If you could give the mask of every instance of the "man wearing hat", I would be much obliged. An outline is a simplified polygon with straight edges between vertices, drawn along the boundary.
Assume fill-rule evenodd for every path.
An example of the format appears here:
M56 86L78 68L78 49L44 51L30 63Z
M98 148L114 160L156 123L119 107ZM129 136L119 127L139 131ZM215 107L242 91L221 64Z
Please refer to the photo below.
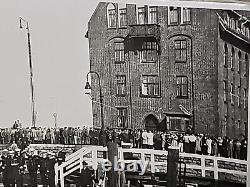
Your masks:
M3 185L5 186L9 186L10 184L9 177L11 161L8 156L8 150L6 149L4 149L2 153L2 157L1 158L2 160L1 169L3 177Z
M56 162L55 153L50 152L48 153L49 157L48 164L49 162L48 167L48 179L49 187L55 187L55 172L54 167Z
M86 165L88 165L84 160L83 162L83 169L82 169L79 177L77 182L80 187L90 187L92 186L92 182L94 178L94 171L89 169L90 168Z
M43 186L47 186L48 184L48 170L49 160L47 152L44 150L42 150L41 153L40 160L39 158L39 163L40 167L39 167L41 179L41 182Z
M38 159L37 155L34 154L35 151L32 147L30 150L30 155L28 157L27 167L29 172L30 180L30 186L32 187L36 187L37 185L37 179L38 163Z

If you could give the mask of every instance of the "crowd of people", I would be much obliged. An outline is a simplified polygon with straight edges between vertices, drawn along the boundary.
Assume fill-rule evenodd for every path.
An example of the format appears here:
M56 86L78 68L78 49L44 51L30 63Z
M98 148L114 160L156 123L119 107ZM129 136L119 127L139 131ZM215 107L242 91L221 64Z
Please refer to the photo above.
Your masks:
M56 156L55 153L43 151L38 152L38 151L32 148L26 148L21 151L21 149L17 148L14 151L11 146L9 150L5 149L2 152L0 163L0 171L2 174L2 182L5 187L16 187L14 186L21 187L25 184L31 187L37 187L38 183L38 176L40 179L39 184L44 186L55 187L55 172L54 167L56 162L63 162L63 157L56 157L61 155L60 154Z
M243 135L237 139L232 139L228 137L213 137L201 134L193 134L192 131L185 133L153 131L138 129L111 129L99 130L83 126L82 128L78 127L48 128L49 127L27 128L10 128L0 129L0 144L13 144L22 150L26 148L30 144L40 144L44 143L49 144L83 144L100 145L105 146L108 141L116 141L120 146L123 144L129 144L135 148L144 148L160 150L167 150L169 146L179 146L181 152L209 155L219 156L246 160L247 156L247 138Z
M24 186L23 177L26 173L29 176L30 186L37 186L37 180L39 179L42 185L54 187L54 179L55 175L54 166L56 162L60 164L64 161L66 152L58 151L57 154L51 152L39 151L30 148L29 144L70 144L85 144L106 146L109 141L115 142L120 146L127 146L135 148L143 148L159 150L167 150L171 146L175 146L179 147L180 152L225 157L246 160L247 158L247 138L242 135L241 139L231 139L228 137L211 137L207 135L199 134L195 134L190 131L186 133L153 131L140 129L112 129L98 130L86 127L80 128L81 127L45 128L24 128L16 127L10 128L0 129L0 144L8 144L8 149L3 150L0 162L0 172L2 172L4 186Z

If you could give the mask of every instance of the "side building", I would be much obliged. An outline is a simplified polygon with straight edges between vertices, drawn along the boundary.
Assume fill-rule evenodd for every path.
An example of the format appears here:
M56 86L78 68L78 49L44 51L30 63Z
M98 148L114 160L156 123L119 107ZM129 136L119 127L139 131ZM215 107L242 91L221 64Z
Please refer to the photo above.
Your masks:
M241 133L245 134L247 125L247 109L248 81L249 75L248 70L250 42L249 35L249 21L246 12L242 12L205 9L198 9L179 7L156 6L110 3L99 3L89 22L87 36L89 40L90 70L100 74L104 105L104 122L106 127L119 128L143 128L151 130L157 129L162 130L180 131L184 132L191 127L198 133L236 137ZM97 77L93 75L91 81L93 104L93 123L95 128L100 128L100 103L94 101L99 100L99 90ZM239 63L240 71L228 67L230 63L237 68ZM232 57L232 48L234 52Z

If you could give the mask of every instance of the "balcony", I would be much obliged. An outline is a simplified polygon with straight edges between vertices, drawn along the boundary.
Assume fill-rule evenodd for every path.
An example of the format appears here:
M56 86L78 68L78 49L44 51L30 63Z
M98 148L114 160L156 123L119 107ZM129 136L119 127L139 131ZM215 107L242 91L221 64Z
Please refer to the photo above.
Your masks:
M128 37L132 38L135 37L152 37L157 39L155 40L160 40L160 26L156 24L146 24L142 25L131 25L128 27L129 33L128 32Z
M142 44L143 42L148 41L154 41L158 43L159 45L160 39L160 25L154 24L146 24L142 25L129 25L128 28L128 35L126 36L124 44L125 44L125 53L129 51L132 51L141 50ZM160 52L160 48L159 46L159 51L157 52Z

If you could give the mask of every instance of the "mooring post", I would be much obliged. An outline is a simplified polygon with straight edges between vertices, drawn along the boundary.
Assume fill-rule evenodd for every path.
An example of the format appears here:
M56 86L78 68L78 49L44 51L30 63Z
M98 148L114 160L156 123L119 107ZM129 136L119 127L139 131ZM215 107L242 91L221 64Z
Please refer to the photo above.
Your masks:
M112 168L108 172L108 187L117 187L118 181L117 182L118 178L118 172L113 169L116 167L114 164L117 163L118 155L118 147L117 143L113 142L108 142L107 146L108 152L108 159L111 163L112 164ZM116 158L116 162L115 160Z
M167 165L167 187L177 187L178 168L179 152L179 148L177 147L170 147L168 148Z

